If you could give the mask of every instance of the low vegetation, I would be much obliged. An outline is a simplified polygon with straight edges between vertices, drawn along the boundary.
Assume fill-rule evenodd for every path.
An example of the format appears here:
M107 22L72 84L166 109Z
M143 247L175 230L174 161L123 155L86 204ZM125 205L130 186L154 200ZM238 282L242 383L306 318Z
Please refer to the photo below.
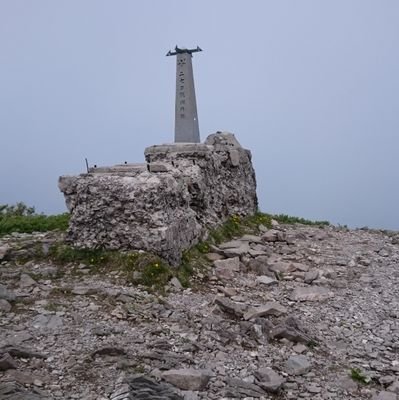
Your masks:
M161 290L168 282L171 278L179 273L179 270L171 267L163 260L159 257L153 254L139 251L120 251L100 249L79 249L63 243L57 243L52 245L46 255L37 252L36 259L46 259L59 266L68 266L75 275L83 274L82 269L89 269L91 274L103 274L115 272L115 276L119 277L128 282L135 284L142 284L150 288Z
M57 230L66 230L69 222L69 213L65 213L57 215L52 215L36 214L34 207L30 207L22 203L18 203L15 205L0 205L0 236L3 235L15 232L27 233L38 232L43 232Z
M58 265L68 265L73 268L75 273L79 274L79 267L83 265L90 269L90 273L99 273L117 271L116 275L122 277L131 283L140 284L157 289L163 288L170 280L175 275L185 288L190 285L192 275L200 273L208 267L210 263L205 254L211 251L212 246L246 234L260 234L260 227L272 228L272 219L284 224L329 225L328 221L312 221L282 214L274 215L258 212L251 216L243 217L234 214L220 227L210 230L206 239L183 253L181 265L177 268L170 267L166 262L156 255L143 252L128 252L99 249L78 249L63 243L55 243L45 255L39 247L35 258L42 259L48 259ZM66 230L69 222L69 213L48 216L36 213L34 207L28 207L23 202L15 205L0 205L0 236L14 232L42 232L56 230ZM202 276L207 277L206 272Z
M308 220L303 218L290 216L285 214L280 214L276 215L272 215L271 217L278 222L284 224L296 224L311 225L324 226L328 226L331 224L327 221L316 221Z
M353 380L357 382L362 384L366 384L370 383L371 379L364 374L359 368L352 368L350 371L350 375Z
M231 217L220 227L210 231L209 234L210 242L214 244L218 244L222 242L247 233L259 233L259 226L262 225L269 228L271 227L272 216L268 214L258 212L253 215L246 217L241 217L237 215L234 215Z

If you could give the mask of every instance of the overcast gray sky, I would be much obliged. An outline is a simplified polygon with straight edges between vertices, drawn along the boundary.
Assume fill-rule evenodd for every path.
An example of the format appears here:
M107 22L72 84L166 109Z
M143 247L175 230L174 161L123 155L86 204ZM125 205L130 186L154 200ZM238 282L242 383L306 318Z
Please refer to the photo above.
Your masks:
M0 0L0 204L23 201L43 212L52 213L65 211L64 200L57 188L58 175L79 173L85 171L84 158L99 165L142 161L145 146L173 141L175 59L164 54L176 45L203 48L203 53L195 54L193 58L201 138L220 129L234 132L242 145L252 150L257 176L260 207L265 212L283 213L349 225L399 229L399 51L399 0L253 0L249 1L217 0L141 0Z

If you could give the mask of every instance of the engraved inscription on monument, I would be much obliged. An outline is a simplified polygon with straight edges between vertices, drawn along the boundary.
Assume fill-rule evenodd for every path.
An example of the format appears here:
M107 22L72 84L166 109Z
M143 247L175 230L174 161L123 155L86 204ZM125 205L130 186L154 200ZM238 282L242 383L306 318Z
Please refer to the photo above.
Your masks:
M170 51L166 54L169 56L176 55L176 89L175 112L175 142L188 142L199 143L200 141L198 118L194 83L192 63L192 53L202 51L198 46L196 49L190 49L180 48L176 46L174 52Z

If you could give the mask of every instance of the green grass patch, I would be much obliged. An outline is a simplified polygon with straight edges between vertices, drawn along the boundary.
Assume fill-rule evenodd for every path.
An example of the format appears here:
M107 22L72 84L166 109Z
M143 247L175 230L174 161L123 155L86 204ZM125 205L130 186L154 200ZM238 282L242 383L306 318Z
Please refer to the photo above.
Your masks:
M209 231L210 242L217 245L221 243L243 235L246 234L255 234L259 233L259 225L263 225L269 228L271 227L271 215L259 212L258 212L250 216L244 217L236 215L231 216L226 222L219 227L215 229Z
M190 286L192 282L191 276L204 272L203 276L207 276L207 270L210 265L210 261L206 258L206 254L212 251L210 247L246 234L260 234L259 226L262 225L271 228L271 216L264 213L258 212L253 215L244 217L236 215L229 217L227 221L218 228L209 230L208 235L208 239L197 244L191 248L183 252L182 261L177 271L176 275L184 287Z
M70 213L65 213L57 215L50 215L36 214L33 207L29 207L22 203L18 203L12 206L8 205L0 205L0 236L16 232L25 233L40 232L44 232L56 230L66 230L68 226L70 217Z
M105 274L113 271L117 271L119 276L131 283L138 284L142 284L150 288L159 290L163 288L173 276L178 275L178 270L168 265L166 262L156 255L144 252L132 251L122 251L99 249L81 249L62 243L58 243L51 246L49 252L45 257L55 264L70 266L76 274L80 273L79 265L83 264L89 269L91 274Z
M184 287L190 286L192 282L192 276L202 272L204 280L208 275L207 270L210 264L205 254L211 251L210 247L246 234L259 234L261 225L267 228L271 228L271 221L275 218L279 223L290 224L296 223L308 225L329 225L328 221L312 221L301 218L288 216L283 214L274 215L258 212L253 215L244 217L237 215L230 216L226 222L216 229L209 230L207 240L201 242L183 253L181 265L177 268L169 266L166 262L156 255L143 252L131 251L116 251L100 249L80 249L61 243L53 244L47 254L43 254L42 247L38 248L34 258L44 260L49 259L56 264L65 265L72 268L74 273L80 274L79 264L84 264L94 274L118 271L117 276L125 278L129 282L136 284L142 284L150 288L162 289L173 276L177 277ZM66 230L69 223L70 215L66 213L58 215L48 216L35 213L34 208L19 203L14 206L0 205L0 236L14 232L42 232L56 230Z
M280 223L285 224L296 224L311 225L324 226L328 226L331 224L327 221L314 221L298 217L295 217L284 214L279 214L277 215L270 215L270 217Z
M159 261L150 263L146 265L141 272L141 277L139 280L146 286L151 287L156 286L154 287L160 288L164 287L168 282L174 275L173 270L165 263L160 260Z
M371 379L364 374L359 368L352 368L350 371L350 375L353 380L362 384L366 384L370 383Z

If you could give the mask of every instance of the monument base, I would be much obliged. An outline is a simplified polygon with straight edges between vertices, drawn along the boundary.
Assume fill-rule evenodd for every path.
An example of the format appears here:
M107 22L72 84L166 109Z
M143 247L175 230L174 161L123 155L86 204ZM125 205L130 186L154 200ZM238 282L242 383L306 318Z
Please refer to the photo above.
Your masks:
M167 260L172 264L178 264L181 260L182 252L201 240L208 229L214 228L220 225L233 215L245 216L255 213L257 209L256 182L250 151L243 149L232 133L218 133L209 136L204 143L182 143L167 145L151 146L145 150L146 164L127 164L110 167L91 168L88 173L77 176L63 176L59 178L59 187L65 197L67 206L71 214L70 224L66 239L78 247L135 250L143 250L155 253Z

